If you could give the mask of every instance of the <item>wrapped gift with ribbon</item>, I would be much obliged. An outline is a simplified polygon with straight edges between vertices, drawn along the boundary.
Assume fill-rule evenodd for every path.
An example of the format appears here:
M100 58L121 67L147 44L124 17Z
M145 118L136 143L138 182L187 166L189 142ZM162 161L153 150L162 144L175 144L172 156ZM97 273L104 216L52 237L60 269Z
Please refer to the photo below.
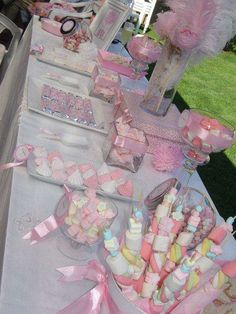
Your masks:
M62 282L72 282L84 280L90 280L95 282L96 286L90 290L78 299L57 313L58 314L86 313L97 314L101 313L101 309L104 309L105 313L116 314L121 314L121 312L112 298L109 292L108 285L108 275L104 267L96 260L91 260L87 265L83 266L69 266L56 269L63 275L59 280Z
M132 57L126 57L116 54L103 50L98 50L98 55L97 59L100 65L105 68L111 70L128 77L133 79L135 78L135 74L134 70L131 66ZM144 77L147 73L148 72L141 72L139 78Z
M145 135L143 131L135 128L130 127L126 120L127 116L122 116L113 123L108 136L105 144L103 147L104 158L107 164L113 166L117 166L122 168L127 169L133 172L137 172L142 162L146 152L148 148L148 142Z

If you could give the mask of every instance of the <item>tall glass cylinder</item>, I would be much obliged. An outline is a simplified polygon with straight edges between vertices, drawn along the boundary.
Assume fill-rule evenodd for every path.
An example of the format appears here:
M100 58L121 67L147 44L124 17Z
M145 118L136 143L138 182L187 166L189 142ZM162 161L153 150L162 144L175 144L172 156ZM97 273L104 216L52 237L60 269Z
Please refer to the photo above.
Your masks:
M188 63L190 57L190 53L184 53L179 49L171 44L170 42L165 42L167 43L163 46L161 54L157 62L149 82L147 90L144 96L144 100L141 104L142 109L152 114L159 116L165 116L171 104L175 94L176 90L176 86L182 77Z

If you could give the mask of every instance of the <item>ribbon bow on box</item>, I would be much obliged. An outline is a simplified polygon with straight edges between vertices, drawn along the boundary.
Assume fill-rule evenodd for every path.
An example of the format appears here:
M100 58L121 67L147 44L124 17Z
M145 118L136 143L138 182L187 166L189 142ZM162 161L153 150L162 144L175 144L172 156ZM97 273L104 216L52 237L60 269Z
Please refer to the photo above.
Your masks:
M87 265L83 266L69 266L56 269L63 275L59 280L63 282L70 282L79 281L85 279L93 281L97 283L95 287L66 307L58 312L57 314L78 314L76 313L100 314L103 307L105 313L116 314L122 314L113 300L109 292L108 287L108 275L104 267L96 260L91 260Z

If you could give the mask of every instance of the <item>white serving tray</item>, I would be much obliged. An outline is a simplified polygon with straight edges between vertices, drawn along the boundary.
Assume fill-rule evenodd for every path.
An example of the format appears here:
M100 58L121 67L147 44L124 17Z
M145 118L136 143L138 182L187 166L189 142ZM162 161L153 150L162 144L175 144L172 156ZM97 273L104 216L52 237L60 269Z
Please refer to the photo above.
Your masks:
M77 64L77 66L76 67L72 65L71 66L65 63L59 62L54 59L54 60L51 59L46 56L47 55L41 54L43 55L36 55L37 60L41 62L64 69L70 71L80 74L90 77L91 77L94 67L96 63L94 62L89 63L91 64L84 63L86 64Z
M46 79L40 79L33 77L29 77L28 82L28 108L33 111L45 116L70 124L83 128L98 132L100 133L107 134L109 129L109 123L106 121L111 121L112 117L112 112L113 108L112 105L104 102L99 99L88 96L81 93L77 92L75 88L64 86L59 83ZM63 91L67 93L70 92L75 96L79 96L83 98L90 99L92 105L93 113L97 126L97 127L88 126L72 120L67 118L56 116L47 112L43 111L40 105L41 101L42 88L44 84L54 87Z
M60 181L50 177L46 177L41 175L37 173L35 169L34 158L33 154L32 153L27 161L27 170L29 174L30 175L41 181L61 186L65 185L72 189L79 190L85 190L87 187L83 185L81 186L73 185L66 181L67 182ZM137 202L138 200L138 191L139 193L138 186L132 181L134 190L133 197L131 198L118 194L112 193L108 193L101 190L97 190L97 194L111 198L123 201L132 201ZM127 173L126 177L129 179L130 173Z

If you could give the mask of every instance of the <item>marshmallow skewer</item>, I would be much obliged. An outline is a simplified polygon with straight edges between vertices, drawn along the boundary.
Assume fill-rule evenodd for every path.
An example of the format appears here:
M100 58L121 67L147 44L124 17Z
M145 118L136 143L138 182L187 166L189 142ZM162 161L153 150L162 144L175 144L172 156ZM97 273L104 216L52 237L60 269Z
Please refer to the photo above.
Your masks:
M194 254L191 258L187 257L183 262L182 264L178 266L175 270L166 277L160 289L155 292L151 303L156 313L162 313L165 309L166 314L166 310L169 306L171 302L171 305L175 300L175 296L182 290L185 285L191 271L195 264L195 258Z
M155 290L160 278L159 274L165 262L167 252L168 252L171 240L169 234L172 228L173 224L172 219L168 217L170 213L172 205L176 198L177 190L173 187L170 192L164 197L162 204L157 207L154 218L153 219L151 228L152 232L148 234L149 238L145 237L141 252L143 258L147 260L150 258L150 263L148 268L146 271L144 282L141 294L141 296L146 298L150 298ZM148 250L148 255L146 251Z
M170 230L172 229L173 225L172 219L168 217L163 217L160 221L158 228L158 233L159 234L155 235L152 247L153 252L151 254L150 262L149 267L146 273L144 284L141 295L145 297L151 298L152 294L155 290L160 278L159 275L161 269L165 262L167 252L168 252L171 240L169 236ZM156 285L154 285L154 281L155 283Z
M232 278L236 279L236 260L235 260L228 262L206 283L199 289L192 294L190 296L191 300L191 304L193 305L196 312L201 312L206 306L214 301L225 287L226 283L228 283L231 277ZM169 308L167 312L165 313L171 313L173 308ZM188 302L187 298L184 302ZM180 313L179 307L178 309L178 313ZM183 307L184 309L184 304Z
M168 217L170 213L172 205L174 202L176 198L177 190L173 187L168 194L166 194L162 203L158 205L153 218L149 231L145 236L142 243L141 254L142 258L147 262L148 262L151 256L152 250L152 245L154 240L154 236L157 234L158 230L158 225L162 217Z
M198 224L200 223L200 218L199 214L202 210L202 207L198 204L195 209L196 210L193 210L190 217L189 217L186 230L182 231L178 236L175 243L172 245L169 251L167 261L165 266L161 273L161 282L175 267L175 266L179 264L181 260L185 255L187 251L188 247L191 243L193 239L194 235L194 232L196 232Z
M113 274L116 275L123 275L127 273L128 271L129 265L127 261L120 252L119 249L119 243L116 237L113 237L112 233L110 229L106 229L104 232L104 243L105 247L109 253L109 254L106 259L106 261L110 267Z
M195 288L196 288L200 280L201 275L202 275L208 271L212 268L214 264L214 260L216 259L218 255L222 254L222 250L219 244L222 243L224 246L224 240L227 236L232 230L232 225L235 218L229 217L226 222L214 228L211 233L212 235L210 236L211 240L209 238L205 238L202 243L197 246L193 253L196 257L196 263L194 269L190 273L185 285L183 289L179 294L183 296L181 300L176 300L172 305L170 309L171 310L179 304L183 299L186 295L188 293ZM224 237L222 237L222 231L226 231L224 233Z
M141 267L143 263L140 256L140 252L142 243L142 228L143 216L142 211L141 211L134 207L132 217L129 218L129 227L125 234L125 244L122 249L122 253L129 263L134 264L139 267Z

